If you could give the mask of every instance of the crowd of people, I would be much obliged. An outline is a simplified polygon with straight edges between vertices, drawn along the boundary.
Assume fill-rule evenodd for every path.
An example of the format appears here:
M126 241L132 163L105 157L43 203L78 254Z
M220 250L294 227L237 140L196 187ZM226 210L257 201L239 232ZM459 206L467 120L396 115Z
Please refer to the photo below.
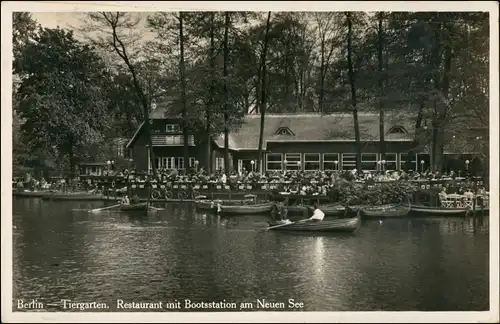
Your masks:
M210 184L223 188L229 187L236 189L243 186L247 187L260 188L266 183L268 189L278 189L285 192L304 195L319 194L325 194L336 185L341 187L342 183L349 182L363 183L369 186L379 183L398 181L413 182L423 181L428 182L445 180L449 183L459 183L454 191L458 193L476 190L485 190L486 185L481 180L475 179L469 175L462 177L454 170L448 173L407 171L364 171L352 170L336 171L332 170L316 171L268 171L263 173L248 171L239 172L233 171L227 176L221 169L209 175L204 169L190 169L186 172L166 169L158 169L158 178L127 169L110 171L107 176L122 180L123 183L130 182L172 183L183 184ZM27 174L16 181L17 189L70 191L76 188L88 190L94 189L99 185L100 177L84 178L74 181L62 178L48 182L42 176L38 181L31 174Z

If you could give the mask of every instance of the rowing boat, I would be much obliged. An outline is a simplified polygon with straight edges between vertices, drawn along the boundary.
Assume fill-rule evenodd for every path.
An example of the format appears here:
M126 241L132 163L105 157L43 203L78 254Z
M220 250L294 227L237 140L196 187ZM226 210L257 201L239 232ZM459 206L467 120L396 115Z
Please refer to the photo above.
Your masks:
M362 205L360 205L344 206L344 205L337 203L333 203L335 204L329 204L319 205L317 208L321 210L325 215L327 217L347 217L350 215L356 215L356 212L360 209L366 207ZM308 207L310 211L313 211L314 207L310 206L311 207Z
M415 205L411 205L411 212L414 213L419 214L422 216L464 216L470 211L470 207L439 207L435 206Z
M154 209L154 207L149 206L147 202L143 202L145 203L129 204L123 204L119 207L121 211L144 211Z
M311 220L294 222L280 226L279 227L280 223L270 223L269 226L277 226L273 228L269 228L270 230L283 231L296 231L319 232L354 232L359 229L361 223L360 214L360 210L358 210L356 217L351 218L333 219L326 219L326 218L321 221L315 221Z
M258 214L262 214L271 212L274 202L267 202L263 203L259 203L244 205L220 205L220 210L221 214L230 215L241 215Z
M56 193L51 195L43 196L42 199L45 200L75 200L96 201L100 201L104 199L104 195L100 194L90 194L86 192L79 192L75 193Z
M217 207L218 205L231 206L239 206L243 205L249 201L243 200L207 200L203 199L201 200L195 200L195 205L198 210L208 211L213 212L217 212Z
M39 198L51 196L55 194L55 192L53 191L14 191L12 192L13 196L26 197L34 197Z
M411 205L408 201L408 203L393 204L389 204L377 206L373 206L361 208L363 218L368 219L390 218L394 218L403 217L407 216L411 209Z

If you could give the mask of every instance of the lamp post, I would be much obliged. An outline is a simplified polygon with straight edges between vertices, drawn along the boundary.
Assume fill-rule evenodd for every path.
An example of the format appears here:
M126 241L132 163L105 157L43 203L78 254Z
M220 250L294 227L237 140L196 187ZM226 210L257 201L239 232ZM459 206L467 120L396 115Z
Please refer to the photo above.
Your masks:
M381 160L380 160L378 161L377 162L377 171L381 171Z
M338 165L339 161L335 160L334 162L335 166L335 171L338 171Z
M286 167L288 162L285 158L284 163L284 171L286 171Z
M382 165L382 171L385 171L385 168L386 160L383 160L381 161Z
M250 164L251 162L251 171L254 172L254 168L255 162L254 160L251 160Z
M195 159L194 162L194 166L197 173L198 169L199 161Z
M425 162L426 161L422 160L420 161L421 167L421 173L423 173L423 170Z
M466 169L468 172L468 169L470 161L468 160L465 161Z
M106 161L108 171L112 170L111 169L111 161L109 160Z
M298 171L301 171L301 162L299 161L297 161Z

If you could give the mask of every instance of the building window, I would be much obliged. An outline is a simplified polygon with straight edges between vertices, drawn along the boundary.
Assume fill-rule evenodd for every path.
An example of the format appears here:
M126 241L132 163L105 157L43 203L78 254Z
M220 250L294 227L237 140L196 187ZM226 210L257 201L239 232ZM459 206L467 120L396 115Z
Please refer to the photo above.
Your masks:
M179 132L180 132L180 126L177 124L167 124L166 127L166 132L172 133Z
M184 144L183 135L155 135L153 136L152 137L152 142L154 146L181 146ZM194 146L194 136L189 134L188 139L188 145L193 146Z
M305 153L304 156L304 170L307 171L311 171L320 170L320 154L318 153Z
M342 155L342 170L352 170L356 168L356 154L349 153L345 153L343 154Z
M408 161L409 155L408 157L408 153L400 153L399 166L399 170L402 170L407 171L412 169L412 165L416 161ZM414 167L413 167L414 170L416 168Z
M292 136L295 134L287 127L280 127L275 133L275 135L287 135Z
M362 153L361 156L361 167L363 171L376 171L377 169L377 158L378 154L374 153Z
M194 160L195 162L195 158L194 157L190 157L189 160L189 167L194 167L195 165Z
M400 126L394 126L396 127L392 127L389 131L388 134L407 134L406 130L402 127Z
M285 170L301 170L301 154L299 153L286 153L285 156Z
M266 170L282 170L282 154L280 153L267 153L266 156Z
M337 170L337 169L339 165L339 154L337 153L324 153L323 156L323 170Z
M123 157L124 157L125 150L123 149L125 149L124 146L119 144L118 146L117 144L117 155Z
M215 168L217 171L222 170L220 171L224 170L224 157L216 157L215 164Z
M182 157L177 157L175 162L176 162L176 169L184 169L184 158Z
M156 159L158 160L156 162L157 168L174 169L184 169L184 161L183 157L161 157ZM190 159L190 164L191 162L194 166L194 159L192 156Z
M397 170L398 165L397 164L397 154L395 153L386 153L385 156L385 160L386 162L384 168L386 170Z

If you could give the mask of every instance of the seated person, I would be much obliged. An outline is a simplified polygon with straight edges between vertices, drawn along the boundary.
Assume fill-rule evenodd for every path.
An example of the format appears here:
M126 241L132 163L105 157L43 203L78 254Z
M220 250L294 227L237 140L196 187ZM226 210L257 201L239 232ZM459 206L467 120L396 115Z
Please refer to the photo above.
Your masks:
M124 195L126 196L123 196L121 200L121 204L125 205L129 205L130 203L130 201L128 195Z
M317 204L314 204L314 209L313 214L309 219L309 220L316 221L322 221L324 219L325 215L318 207Z

